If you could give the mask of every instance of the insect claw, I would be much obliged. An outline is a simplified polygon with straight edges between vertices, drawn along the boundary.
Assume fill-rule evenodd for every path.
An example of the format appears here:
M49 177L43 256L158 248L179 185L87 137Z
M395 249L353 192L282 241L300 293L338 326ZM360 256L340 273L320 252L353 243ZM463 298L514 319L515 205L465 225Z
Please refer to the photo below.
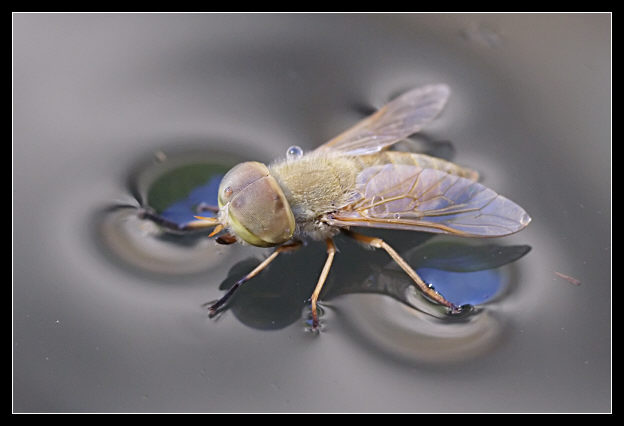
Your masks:
M308 319L305 323L306 323L305 331L308 332L312 333L318 336L324 327L324 326L320 321L312 319Z
M208 318L215 321L219 321L221 319L222 315L224 312L224 310L218 310L213 313L209 313Z
M222 307L222 304L219 304L219 300L212 300L214 301L207 302L203 304L202 303L202 308L206 309L208 312L208 317L212 319L218 315L223 312L223 309L219 309Z
M213 301L206 302L201 305L202 308L207 309L211 309L213 305L217 302L217 300L213 300Z

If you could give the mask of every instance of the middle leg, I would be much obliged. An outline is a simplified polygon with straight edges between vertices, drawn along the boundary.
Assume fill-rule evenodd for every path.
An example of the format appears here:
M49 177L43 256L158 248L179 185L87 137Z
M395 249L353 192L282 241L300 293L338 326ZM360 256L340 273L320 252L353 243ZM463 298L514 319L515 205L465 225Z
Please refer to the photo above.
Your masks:
M296 240L295 242L277 247L274 252L249 273L234 283L234 284L220 299L208 306L209 312L209 316L212 317L218 313L220 308L226 303L240 286L254 277L264 269L281 253L298 249L303 244Z
M336 250L336 248L331 238L326 239L327 249L327 258L324 266L316 286L314 290L310 300L311 302L312 320L313 321L312 326L315 331L318 327L319 323L318 319L317 306L318 298L331 268Z

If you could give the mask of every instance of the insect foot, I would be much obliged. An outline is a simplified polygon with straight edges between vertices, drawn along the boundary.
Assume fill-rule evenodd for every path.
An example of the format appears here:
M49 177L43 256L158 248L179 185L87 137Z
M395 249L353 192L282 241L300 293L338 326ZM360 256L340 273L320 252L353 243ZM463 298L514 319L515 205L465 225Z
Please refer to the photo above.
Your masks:
M305 331L315 334L319 334L325 327L325 322L320 320L324 314L324 309L317 303L314 310L314 308L311 303L308 305L308 311L305 317ZM308 302L312 302L309 299Z
M206 310L208 313L208 318L218 320L220 316L224 311L225 310L222 304L219 303L219 300L213 300L202 304L202 308Z
M453 317L456 318L461 318L465 317L469 315L475 311L475 307L473 305L467 304L462 305L458 306L453 304L450 308L449 306L448 314Z

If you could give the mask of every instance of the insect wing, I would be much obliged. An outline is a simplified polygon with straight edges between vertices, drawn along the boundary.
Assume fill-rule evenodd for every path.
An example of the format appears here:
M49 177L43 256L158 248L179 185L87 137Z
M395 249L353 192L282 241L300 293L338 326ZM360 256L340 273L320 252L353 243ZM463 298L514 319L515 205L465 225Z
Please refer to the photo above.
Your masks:
M421 130L421 128L433 120L443 109L451 92L448 86L441 84L425 86L409 91L385 105L378 111L336 137L317 148L316 151L331 151L340 152L349 155L360 155L378 152L396 143Z
M434 169L424 169L416 166L395 164L386 164L366 168L357 176L355 192L352 203L325 218L328 224L336 226L356 226L412 230L478 237L496 237L514 233L525 227L531 220L527 213L515 203L477 182Z

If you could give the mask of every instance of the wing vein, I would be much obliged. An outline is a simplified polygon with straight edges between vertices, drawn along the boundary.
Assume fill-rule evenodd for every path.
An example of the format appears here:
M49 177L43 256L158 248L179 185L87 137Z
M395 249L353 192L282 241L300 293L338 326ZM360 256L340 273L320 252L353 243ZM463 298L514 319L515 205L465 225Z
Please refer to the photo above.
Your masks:
M522 208L479 183L469 179L450 174L438 169L421 168L414 165L387 163L389 164L371 166L362 170L356 179L361 198L355 202L340 209L326 220L339 226L360 226L418 230L433 232L451 233L456 235L489 237L505 235L516 232L526 226L530 219Z

